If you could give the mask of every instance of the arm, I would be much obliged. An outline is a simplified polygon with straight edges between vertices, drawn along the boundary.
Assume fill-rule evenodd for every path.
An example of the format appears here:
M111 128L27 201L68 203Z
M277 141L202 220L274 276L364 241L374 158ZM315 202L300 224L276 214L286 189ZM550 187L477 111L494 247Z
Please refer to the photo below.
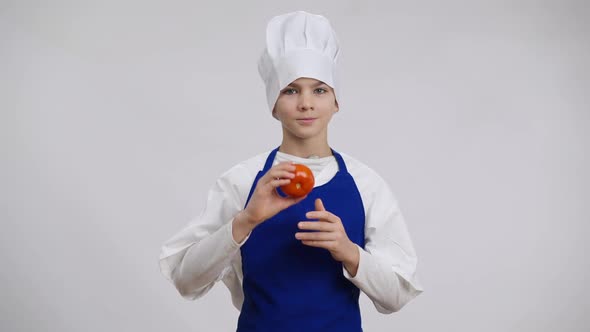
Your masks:
M198 298L203 295L218 281L222 279L225 271L230 268L231 262L249 236L251 228L244 224L241 212L233 219L215 232L190 246L186 251L180 263L176 269L172 271L171 277L175 286L183 297L190 299ZM242 240L238 243L232 234L237 232Z
M239 214L241 210L244 188L248 188L248 181L253 181L244 167L235 167L220 177L209 191L206 206L202 213L163 245L160 255L160 268L163 275L172 282L184 298L192 300L202 296L212 287L216 281L220 280L225 272L231 270L231 261L248 238L249 230L243 227L243 219ZM233 237L234 228L239 236Z
M246 209L240 209L245 203L245 196L253 182L253 176L249 176L235 167L219 179L209 193L206 210L197 219L164 245L160 259L161 272L172 281L182 296L188 299L195 299L205 294L217 281L222 279L225 271L231 271L231 262L256 226L282 210L306 198L283 198L275 191L278 186L289 183L294 167L288 163L279 163L271 168L258 182Z
M396 200L386 183L380 177L375 176L370 192L365 195L367 207L365 230L365 250L357 246L359 257L356 275L351 274L347 269L343 269L343 274L370 298L379 312L386 314L398 311L411 300L424 290L416 276L417 257L403 216L399 208Z

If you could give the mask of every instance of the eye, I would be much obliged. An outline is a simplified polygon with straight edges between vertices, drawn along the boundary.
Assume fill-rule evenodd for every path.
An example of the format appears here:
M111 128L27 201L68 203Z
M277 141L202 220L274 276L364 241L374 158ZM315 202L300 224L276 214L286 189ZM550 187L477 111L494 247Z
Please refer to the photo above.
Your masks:
M296 93L297 91L295 89L291 88L288 88L284 90L283 89L282 93L287 95L291 95Z
M321 88L317 88L313 91L318 94L323 94L328 92L327 89L323 88L319 87Z

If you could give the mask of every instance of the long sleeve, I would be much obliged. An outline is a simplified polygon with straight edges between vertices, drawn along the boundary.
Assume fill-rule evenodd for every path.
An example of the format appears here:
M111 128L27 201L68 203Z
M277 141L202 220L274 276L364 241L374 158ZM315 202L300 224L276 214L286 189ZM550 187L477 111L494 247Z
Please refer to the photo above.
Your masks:
M352 277L347 270L343 269L344 276L362 290L372 301L379 312L386 314L398 311L411 300L421 293L423 289L416 275L417 257L403 216L393 194L384 180L372 171L366 171L371 173L369 179L361 177L361 186L370 192L364 192L367 213L365 223L365 250L357 246L360 254L359 265L356 275Z
M184 228L165 243L160 254L160 269L164 276L171 281L185 299L194 300L206 294L216 282L222 280L231 292L234 306L240 311L244 297L242 289L243 275L240 256L240 248L247 241L248 237L241 243L236 243L233 239L231 228L234 216L242 210L257 172L261 169L269 152L265 152L234 167L221 176L209 192L205 209ZM417 258L402 214L395 198L387 183L376 173L352 157L342 154L360 192L365 210L365 249L358 247L360 256L357 274L353 278L343 267L343 275L354 284L372 300L377 310L382 313L391 313L399 310L424 290L416 277ZM301 162L311 166L316 177L316 186L323 185L331 179L339 168L335 160L327 161L298 158L289 156L291 160Z
M243 204L243 188L249 187L250 176L246 169L238 165L222 175L209 191L205 208L201 214L195 218L182 230L171 238L163 245L160 255L160 268L163 275L172 282L182 296L187 299L193 300L202 296L208 292L215 283L223 278L225 273L231 272L231 262L240 249L241 245L246 242L249 236L240 243L235 242L232 235L232 222L236 214L241 211Z

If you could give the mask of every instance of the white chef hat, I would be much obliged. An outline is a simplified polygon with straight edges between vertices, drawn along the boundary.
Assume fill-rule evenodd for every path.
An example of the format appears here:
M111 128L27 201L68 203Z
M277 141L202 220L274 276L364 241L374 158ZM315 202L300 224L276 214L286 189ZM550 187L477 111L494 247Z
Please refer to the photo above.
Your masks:
M339 54L339 45L336 35L329 22L325 17L308 13L303 11L297 11L273 17L268 23L266 33L266 47L258 62L258 68L260 75L266 86L266 93L269 109L272 111L281 90L295 80L301 77L313 78L322 81L331 87L337 96L338 86L336 78L336 64Z

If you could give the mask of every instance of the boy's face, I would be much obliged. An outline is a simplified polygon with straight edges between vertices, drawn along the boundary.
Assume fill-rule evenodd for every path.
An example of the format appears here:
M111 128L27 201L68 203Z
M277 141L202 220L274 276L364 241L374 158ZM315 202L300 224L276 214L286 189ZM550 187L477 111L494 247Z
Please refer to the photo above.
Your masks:
M311 138L321 134L326 134L327 127L331 119L332 115L338 111L338 106L333 89L326 84L318 80L310 78L299 78L281 90L273 111L273 116L282 122L285 134L292 135L300 139Z

